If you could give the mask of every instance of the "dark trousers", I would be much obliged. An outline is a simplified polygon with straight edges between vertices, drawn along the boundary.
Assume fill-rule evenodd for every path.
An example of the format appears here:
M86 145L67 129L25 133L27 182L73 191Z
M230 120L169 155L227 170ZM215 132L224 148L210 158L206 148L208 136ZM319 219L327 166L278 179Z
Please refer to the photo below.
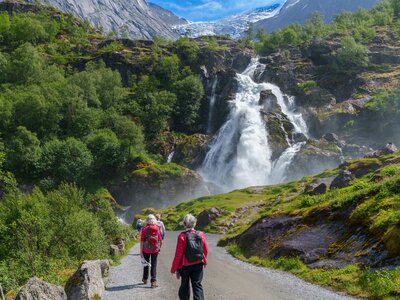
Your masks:
M180 300L190 300L190 286L189 282L191 282L193 291L193 300L204 300L204 294L202 285L203 273L204 268L203 264L197 264L190 266L185 266L180 269L181 281L181 285L179 291L179 296Z
M143 253L144 255L145 260L151 264L151 272L150 270L151 276L151 282L152 282L156 281L157 269L157 261L158 253L154 253L150 254L146 253ZM146 280L148 279L149 275L149 268L150 267L146 266L143 271L143 279ZM151 258L151 262L150 260Z

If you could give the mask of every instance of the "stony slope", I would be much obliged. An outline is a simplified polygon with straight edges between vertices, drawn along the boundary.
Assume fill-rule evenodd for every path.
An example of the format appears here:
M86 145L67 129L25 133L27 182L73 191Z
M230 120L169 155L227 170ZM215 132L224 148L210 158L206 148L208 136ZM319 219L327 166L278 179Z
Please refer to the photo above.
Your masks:
M151 6L144 0L119 0L115 1L107 0L103 1L93 0L47 0L41 2L51 5L65 12L72 13L78 16L82 19L88 19L91 24L107 33L112 31L120 35L124 35L128 34L131 38L139 38L150 39L154 36L160 36L171 40L176 39L179 35L173 30L170 22L175 23L173 14L167 11ZM34 2L30 0L26 2Z

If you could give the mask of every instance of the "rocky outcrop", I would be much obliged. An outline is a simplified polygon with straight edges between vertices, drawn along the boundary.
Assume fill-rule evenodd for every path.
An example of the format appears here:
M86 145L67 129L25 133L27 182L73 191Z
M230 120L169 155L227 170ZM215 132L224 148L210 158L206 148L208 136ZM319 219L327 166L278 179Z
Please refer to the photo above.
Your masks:
M171 161L180 165L185 166L191 169L196 169L200 167L207 153L208 149L209 137L206 135L197 134L190 136L186 136L183 138L177 140L175 145L174 153Z
M94 261L85 261L69 280L66 284L65 289L68 299L69 300L91 300L96 296L101 297L105 289L103 278L107 275L110 265L109 261L105 260L98 260Z
M327 184L324 182L318 179L313 182L307 185L306 186L304 192L305 193L309 195L317 195L324 194L327 190Z
M392 154L398 151L398 149L393 143L389 143L383 148L366 155L365 157L368 158L376 158L381 156L386 155Z
M339 188L343 188L349 186L351 181L355 178L354 177L352 173L350 171L344 170L337 176L335 178L331 184L330 187L332 189Z
M174 173L154 173L150 170L140 170L128 181L117 186L110 188L111 192L121 205L128 207L124 214L127 216L125 221L132 222L135 214L140 212L142 209L150 207L159 208L165 207L202 196L209 195L208 187L199 174L191 170L176 166L179 170Z
M271 112L267 113L262 111L263 118L265 122L268 135L268 139L270 147L272 151L272 155L271 159L274 160L280 157L281 154L290 146L288 141L292 141L294 137L294 126L287 117L283 113L275 112ZM300 140L300 137L295 138Z
M64 290L61 286L57 286L46 282L36 277L33 277L28 281L24 287L20 290L15 299L16 300L67 300L67 296Z
M219 217L221 216L224 211L222 209L218 208L210 208L200 213L197 217L197 228L202 229L209 225L213 222Z
M360 226L348 227L348 222L353 208L349 207L345 209L338 209L326 208L320 211L316 210L307 217L283 215L260 219L248 229L233 240L244 250L246 257L257 256L264 258L275 259L282 257L298 257L311 267L321 267L338 268L357 263L371 266L382 265L390 258L388 251L385 251L385 245L369 234L367 229Z

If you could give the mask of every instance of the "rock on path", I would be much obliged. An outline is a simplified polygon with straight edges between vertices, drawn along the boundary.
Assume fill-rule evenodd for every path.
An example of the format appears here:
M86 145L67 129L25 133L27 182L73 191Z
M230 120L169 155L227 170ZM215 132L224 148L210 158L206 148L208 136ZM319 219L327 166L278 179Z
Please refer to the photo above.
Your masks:
M205 291L205 298L209 300L218 299L240 300L244 299L263 300L348 300L353 298L335 293L331 291L309 283L283 272L253 266L235 259L222 248L217 247L218 235L206 235L210 247L209 264L205 270L203 284ZM170 274L170 268L174 253L178 232L168 232L164 245L159 257L158 268L158 278L159 288L151 289L149 284L145 286L141 282L142 270L139 253L139 244L132 248L127 256L122 259L119 266L111 268L109 278L106 284L106 292L101 299L108 300L132 300L163 299L178 299L179 281Z

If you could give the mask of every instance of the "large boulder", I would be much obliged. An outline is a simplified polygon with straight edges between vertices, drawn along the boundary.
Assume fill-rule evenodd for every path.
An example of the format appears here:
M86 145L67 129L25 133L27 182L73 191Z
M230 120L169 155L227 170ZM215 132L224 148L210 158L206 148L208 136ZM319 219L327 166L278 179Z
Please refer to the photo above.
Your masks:
M110 264L108 260L96 260L94 261L85 261L80 267L67 282L65 288L66 293L69 300L90 300L96 296L101 296L105 290L105 286L103 281L103 277L107 274Z
M355 178L354 177L353 174L349 171L348 170L344 170L334 179L330 186L331 189L339 188L343 188L349 186L351 181Z
M212 209L208 209L200 213L197 217L197 226L199 229L203 229L214 221L219 217L222 215L223 212L224 211L218 208L210 208Z
M326 183L321 181L322 180L317 180L307 185L306 186L304 192L305 193L309 195L317 195L324 194L327 190L327 185Z
M191 169L196 169L200 167L207 153L208 148L209 138L207 135L199 134L193 134L195 135L185 136L177 140L175 146L174 153L172 157L172 162L176 163L180 165L185 166Z
M16 300L67 300L67 296L64 290L61 286L54 285L46 282L36 277L32 277L26 284L19 292L15 299Z
M367 158L376 158L381 156L386 155L392 154L398 151L398 148L392 143L388 143L386 146L381 149L378 150L370 154L366 155Z
M294 126L290 121L283 113L275 112L266 112L262 109L262 116L265 122L268 135L269 144L272 151L272 155L271 159L274 160L280 157L281 154L290 146L288 141L292 139L294 134Z
M265 90L260 93L259 105L261 105L262 106L264 111L266 112L281 113L281 108L278 103L277 97L273 94L271 90Z

